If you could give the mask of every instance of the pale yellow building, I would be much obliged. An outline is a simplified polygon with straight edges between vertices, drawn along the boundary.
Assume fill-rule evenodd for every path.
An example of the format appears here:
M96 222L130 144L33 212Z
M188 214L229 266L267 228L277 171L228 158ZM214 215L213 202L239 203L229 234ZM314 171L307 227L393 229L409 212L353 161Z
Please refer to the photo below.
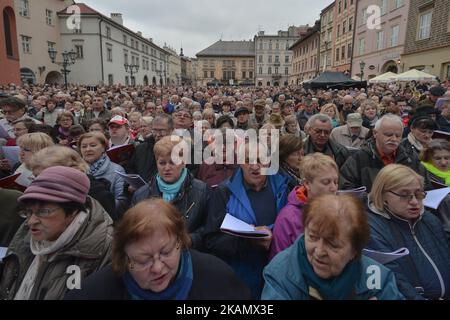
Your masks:
M197 76L198 84L205 86L209 84L240 85L254 85L255 59L255 47L253 41L224 41L220 40L196 55L198 59Z

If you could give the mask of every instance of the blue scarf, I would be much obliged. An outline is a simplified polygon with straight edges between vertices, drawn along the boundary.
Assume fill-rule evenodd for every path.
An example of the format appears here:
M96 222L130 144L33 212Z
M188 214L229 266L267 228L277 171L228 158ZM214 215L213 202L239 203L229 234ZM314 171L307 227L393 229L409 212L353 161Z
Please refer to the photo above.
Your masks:
M133 300L187 300L192 286L193 278L193 269L190 251L186 250L182 254L180 260L180 266L176 278L166 289L161 292L157 293L147 290L142 290L128 271L123 275L123 280L128 292Z
M89 173L93 176L95 177L100 169L102 168L105 163L109 158L108 157L105 152L96 162L94 162L90 167Z
M355 289L357 281L361 273L361 266L360 259L349 262L338 277L327 279L323 279L317 276L312 266L308 260L305 245L304 235L303 234L299 240L299 252L298 259L301 271L305 280L305 282L309 288L313 288L317 290L323 299L330 300L342 300L351 299Z
M179 191L187 176L187 170L188 169L184 168L180 177L176 183L170 184L167 183L162 180L159 174L158 173L156 178L159 190L163 193L163 198L166 202L170 202L175 199L175 198Z

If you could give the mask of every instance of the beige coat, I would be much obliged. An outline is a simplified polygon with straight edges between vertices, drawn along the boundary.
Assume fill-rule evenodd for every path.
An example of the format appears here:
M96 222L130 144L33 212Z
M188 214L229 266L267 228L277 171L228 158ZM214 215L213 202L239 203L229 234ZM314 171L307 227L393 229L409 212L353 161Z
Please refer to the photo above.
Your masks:
M363 145L370 130L362 126L360 133L358 137L355 141L352 141L352 136L350 130L350 128L346 125L335 128L332 132L330 139L337 143L342 145L348 148L355 148L359 149Z

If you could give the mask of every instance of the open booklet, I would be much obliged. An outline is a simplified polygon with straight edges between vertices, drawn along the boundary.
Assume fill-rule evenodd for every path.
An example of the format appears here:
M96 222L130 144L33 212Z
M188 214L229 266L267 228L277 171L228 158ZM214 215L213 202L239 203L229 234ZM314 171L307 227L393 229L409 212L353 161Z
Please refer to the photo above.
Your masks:
M443 139L449 141L450 141L450 132L441 131L437 130L436 132L435 130L432 138L435 139Z
M382 264L386 264L390 262L394 261L400 258L409 254L409 250L407 248L403 247L393 252L381 252L368 249L363 249L363 255L372 259Z
M220 228L222 232L233 235L234 236L248 238L264 238L269 236L268 232L261 230L255 230L255 227L254 227L239 219L227 213Z
M450 193L450 187L445 187L447 188L444 188L428 191L426 197L423 201L424 206L429 207L427 208L437 209L446 196Z
M118 164L121 164L125 162L131 158L134 153L135 149L135 147L132 143L127 145L123 145L115 147L110 148L107 152L107 154L111 161Z
M364 186L358 188L346 190L338 190L337 193L339 195L347 195L359 197L361 198L365 196L367 190L368 189Z
M147 185L147 184L139 175L135 174L126 174L116 171L115 172L116 174L120 176L131 186L136 190L145 185Z

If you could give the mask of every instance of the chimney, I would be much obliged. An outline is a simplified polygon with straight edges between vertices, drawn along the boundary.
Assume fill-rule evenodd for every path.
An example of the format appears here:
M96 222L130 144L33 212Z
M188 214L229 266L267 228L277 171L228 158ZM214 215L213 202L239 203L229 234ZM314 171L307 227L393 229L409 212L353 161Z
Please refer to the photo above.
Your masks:
M264 36L265 32L266 31L259 31L258 34L258 36Z
M123 25L123 21L122 14L120 13L111 13L111 19L117 23L121 25Z
M136 34L140 36L141 38L142 36L142 32L141 31L137 31Z
M149 38L148 40L153 43L153 38Z

